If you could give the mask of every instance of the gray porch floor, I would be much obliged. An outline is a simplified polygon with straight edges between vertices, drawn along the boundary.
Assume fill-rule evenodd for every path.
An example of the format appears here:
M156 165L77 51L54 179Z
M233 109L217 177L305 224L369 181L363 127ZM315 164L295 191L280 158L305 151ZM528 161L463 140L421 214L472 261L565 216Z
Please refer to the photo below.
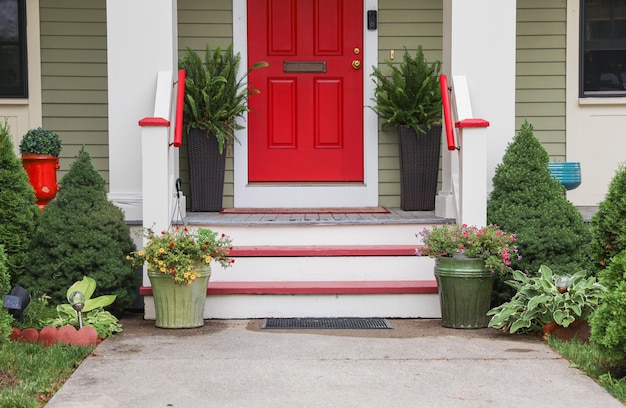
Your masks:
M224 214L216 212L187 212L185 221L190 224L201 225L205 224L220 225L235 225L239 224L252 225L290 225L359 224L414 224L455 222L455 219L436 217L434 211L404 211L398 208L388 208L389 213L325 213L321 212L303 213L257 214ZM594 206L582 206L578 208L586 223L591 217L598 209Z

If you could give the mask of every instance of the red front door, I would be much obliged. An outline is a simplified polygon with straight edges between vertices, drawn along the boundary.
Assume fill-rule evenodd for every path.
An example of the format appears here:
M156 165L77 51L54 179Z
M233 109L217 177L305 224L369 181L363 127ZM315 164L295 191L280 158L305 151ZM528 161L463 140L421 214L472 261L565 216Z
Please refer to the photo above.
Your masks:
M248 38L248 62L266 61L270 66L254 71L249 78L251 85L259 89L261 94L250 97L248 121L248 182L363 182L363 176L363 4L362 0L247 0Z

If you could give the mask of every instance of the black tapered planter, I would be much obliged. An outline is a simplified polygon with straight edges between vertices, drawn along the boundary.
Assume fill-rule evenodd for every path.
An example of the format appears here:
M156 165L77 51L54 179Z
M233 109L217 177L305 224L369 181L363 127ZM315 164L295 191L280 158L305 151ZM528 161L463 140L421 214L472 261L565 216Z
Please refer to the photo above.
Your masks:
M219 153L218 143L213 134L209 134L204 130L191 128L186 136L188 152L190 183L190 210L193 212L218 212L222 210L225 170L225 163L226 155Z
M435 200L438 178L442 129L441 125L433 125L429 131L424 125L423 128L427 134L417 134L413 129L403 126L398 126L401 187L401 209L407 211L429 211L435 209Z

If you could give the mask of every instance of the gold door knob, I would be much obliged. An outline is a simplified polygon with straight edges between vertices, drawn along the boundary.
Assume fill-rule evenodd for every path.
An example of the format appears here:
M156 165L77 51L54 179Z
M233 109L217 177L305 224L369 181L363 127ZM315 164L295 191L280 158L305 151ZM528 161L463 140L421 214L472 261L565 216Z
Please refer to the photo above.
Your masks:
M356 70L358 70L360 68L361 64L362 63L358 60L353 60L352 63L352 67Z

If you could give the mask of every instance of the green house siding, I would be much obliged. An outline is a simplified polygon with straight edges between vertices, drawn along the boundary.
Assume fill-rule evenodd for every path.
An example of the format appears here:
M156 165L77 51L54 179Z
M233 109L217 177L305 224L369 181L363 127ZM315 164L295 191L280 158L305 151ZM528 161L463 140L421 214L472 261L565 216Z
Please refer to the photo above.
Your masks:
M533 125L536 135L551 156L551 160L564 161L566 148L566 96L566 0L525 0L517 2L516 91L516 126L517 130L526 119Z
M40 18L42 93L42 126L57 132L62 140L62 149L60 157L60 177L64 175L83 144L92 157L93 165L108 182L107 58L106 19L105 0L40 0Z

